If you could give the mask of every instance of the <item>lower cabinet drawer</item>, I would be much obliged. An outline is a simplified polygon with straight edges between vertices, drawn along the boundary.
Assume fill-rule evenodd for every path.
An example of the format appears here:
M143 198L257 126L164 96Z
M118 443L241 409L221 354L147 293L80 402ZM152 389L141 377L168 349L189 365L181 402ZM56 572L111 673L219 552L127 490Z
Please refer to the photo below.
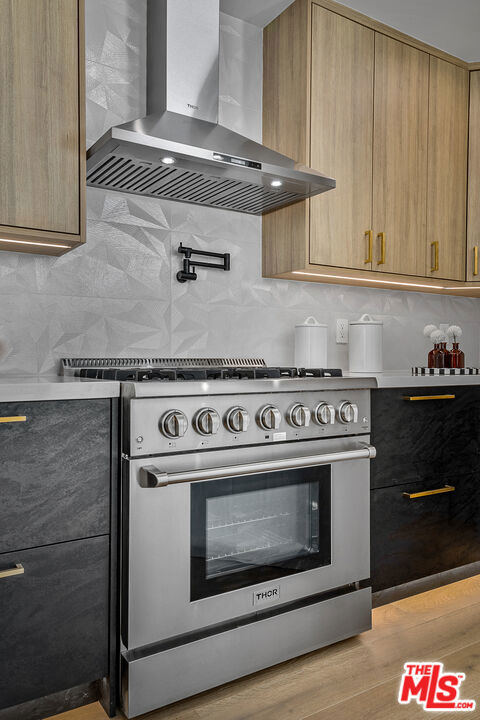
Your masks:
M109 536L97 537L0 555L0 708L4 708L98 679L107 675L109 574ZM17 567L23 574L1 576L2 571Z
M423 388L378 389L371 392L371 408L372 426L371 441L377 450L377 457L371 464L371 488L377 488L403 484L421 479L452 476L460 470L467 473L480 472L480 390L479 386L431 387ZM405 397L425 397L434 396L432 400L407 401Z
M0 553L47 545L89 537L100 536L109 532L111 407L108 399L75 400L14 403L0 403L0 415L3 421L0 425L0 485L2 493L0 507ZM8 422L4 421L24 417L26 421Z
M436 481L421 481L398 486L371 490L371 546L372 590L378 591L480 560L480 475L472 474L456 479L452 477ZM445 488L445 484L454 487L454 491L409 498L405 495Z

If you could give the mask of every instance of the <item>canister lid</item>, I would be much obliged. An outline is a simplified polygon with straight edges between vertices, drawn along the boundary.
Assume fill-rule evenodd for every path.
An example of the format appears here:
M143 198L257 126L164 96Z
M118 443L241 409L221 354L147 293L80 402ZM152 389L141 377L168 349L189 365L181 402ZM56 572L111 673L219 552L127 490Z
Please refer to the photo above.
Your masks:
M383 321L373 319L371 315L367 314L363 314L359 320L349 322L350 325L383 325Z
M322 327L326 328L327 326L326 324L322 324L317 322L317 321L313 316L309 316L304 322L305 323L295 325L295 327Z

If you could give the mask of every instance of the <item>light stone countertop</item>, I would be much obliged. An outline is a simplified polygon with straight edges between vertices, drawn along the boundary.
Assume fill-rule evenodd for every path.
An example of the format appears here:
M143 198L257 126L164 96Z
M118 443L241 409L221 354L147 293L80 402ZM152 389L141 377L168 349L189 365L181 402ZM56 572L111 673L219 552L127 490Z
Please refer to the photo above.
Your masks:
M120 382L107 380L93 380L80 378L56 376L0 376L0 402L46 401L57 400L112 398L120 397Z
M432 376L412 375L411 370L397 371L386 370L382 373L364 373L366 374L344 372L344 377L353 378L357 378L374 379L377 388L400 388L417 387L422 388L450 386L480 385L480 375L436 375Z

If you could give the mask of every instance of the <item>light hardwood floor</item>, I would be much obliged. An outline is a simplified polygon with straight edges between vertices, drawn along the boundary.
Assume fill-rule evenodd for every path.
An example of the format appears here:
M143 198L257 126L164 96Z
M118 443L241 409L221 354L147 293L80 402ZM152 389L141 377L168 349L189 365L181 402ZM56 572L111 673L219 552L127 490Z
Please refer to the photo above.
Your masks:
M415 704L400 706L396 699L404 662L411 660L442 661L448 671L467 673L461 692L462 698L475 699L480 706L480 575L375 609L373 615L373 629L369 632L213 690L144 716L142 720L397 720L421 718L452 717L452 713L427 713ZM55 716L55 720L105 720L106 716L98 703L74 711ZM480 707L464 715L471 720L480 718Z

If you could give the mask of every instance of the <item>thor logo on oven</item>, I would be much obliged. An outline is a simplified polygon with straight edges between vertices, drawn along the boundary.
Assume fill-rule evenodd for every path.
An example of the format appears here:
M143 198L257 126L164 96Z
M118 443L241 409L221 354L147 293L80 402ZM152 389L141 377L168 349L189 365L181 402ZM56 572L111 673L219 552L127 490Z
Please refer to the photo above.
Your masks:
M253 592L253 604L257 605L279 600L280 596L280 586L278 585Z

